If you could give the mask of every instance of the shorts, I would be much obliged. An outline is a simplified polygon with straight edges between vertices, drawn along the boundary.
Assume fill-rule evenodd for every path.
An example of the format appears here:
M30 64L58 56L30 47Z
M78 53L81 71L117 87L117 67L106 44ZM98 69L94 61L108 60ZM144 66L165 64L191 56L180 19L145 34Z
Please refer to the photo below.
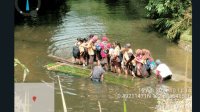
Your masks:
M89 55L89 63L93 63L94 61L94 55Z
M73 56L75 59L80 59L80 55L78 58L76 58Z
M91 78L92 81L95 82L100 82L100 79L95 79Z
M106 65L108 62L108 58L106 57L102 57L102 62L103 60Z
M110 58L108 55L107 58L108 64L110 64L111 63Z
M83 59L85 60L88 59L89 61L89 55L83 55Z
M129 65L124 65L124 69L127 70L128 69L132 71L133 69L133 65L127 64Z
M102 58L99 50L98 52L97 50L96 55L96 60L95 61L101 60Z
M119 67L121 67L121 62L117 62L115 61L113 62L114 66Z
M166 76L164 79L163 77L163 81L164 81L168 80L172 78L172 75L170 75Z

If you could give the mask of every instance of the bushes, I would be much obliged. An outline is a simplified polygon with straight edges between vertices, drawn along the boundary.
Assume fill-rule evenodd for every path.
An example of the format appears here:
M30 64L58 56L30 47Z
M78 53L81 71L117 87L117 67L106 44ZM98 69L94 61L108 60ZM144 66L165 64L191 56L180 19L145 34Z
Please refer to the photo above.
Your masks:
M148 6L144 7L148 10L147 17L151 18L156 19L157 24L156 27L157 27L159 32L166 34L169 39L179 39L181 34L185 31L192 26L192 0L149 0Z

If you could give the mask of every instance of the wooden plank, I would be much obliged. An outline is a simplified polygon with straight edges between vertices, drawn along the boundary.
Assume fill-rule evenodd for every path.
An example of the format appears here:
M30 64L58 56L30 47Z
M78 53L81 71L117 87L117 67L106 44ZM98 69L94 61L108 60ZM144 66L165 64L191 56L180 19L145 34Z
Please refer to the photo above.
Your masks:
M48 55L48 56L53 58L58 61L64 63L69 63L73 64L73 62L63 58L52 55Z

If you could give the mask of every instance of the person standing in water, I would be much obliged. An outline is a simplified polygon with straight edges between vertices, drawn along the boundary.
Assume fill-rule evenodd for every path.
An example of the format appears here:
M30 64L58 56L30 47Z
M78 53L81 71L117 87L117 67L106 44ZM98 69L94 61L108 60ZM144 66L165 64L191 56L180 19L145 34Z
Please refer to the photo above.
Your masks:
M162 63L161 62L158 58L155 63L157 65L156 72L157 77L158 79L160 74L161 78L159 82L158 80L158 83L162 83L162 81L168 80L172 78L172 73L169 68L166 64Z
M89 77L91 77L91 80L96 82L103 81L103 77L105 74L105 70L103 68L105 63L103 62L105 61L100 61L100 66L96 66L92 69L90 75L89 73Z
M135 52L135 60L134 58L137 68L137 75L140 76L141 74L140 75L141 67L142 61L141 63L142 59L141 61L142 58L141 53L142 55L142 51L139 49L138 48Z
M129 57L132 53L133 55L133 52L131 48L130 49L131 45L129 43L125 45L126 53L125 51L124 58L124 63L125 75L128 75L128 73L134 76L135 76L134 71L133 73L133 68L132 59L131 61ZM130 63L127 63L128 62Z

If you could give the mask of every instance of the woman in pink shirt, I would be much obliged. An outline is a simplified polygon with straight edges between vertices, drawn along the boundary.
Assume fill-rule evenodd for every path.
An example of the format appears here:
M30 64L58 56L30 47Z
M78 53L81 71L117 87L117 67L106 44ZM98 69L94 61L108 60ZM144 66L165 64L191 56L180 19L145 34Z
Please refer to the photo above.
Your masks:
M104 65L106 72L108 70L107 66L108 60L107 56L109 52L108 51L107 44L108 38L107 37L103 37L102 40L103 42L100 43L101 48L101 52L102 60L103 60L105 64Z
M138 48L135 52L135 57L137 58L134 59L136 63L137 67L137 75L139 75L140 77L141 65L142 55L141 57L142 53L143 52L139 49Z

